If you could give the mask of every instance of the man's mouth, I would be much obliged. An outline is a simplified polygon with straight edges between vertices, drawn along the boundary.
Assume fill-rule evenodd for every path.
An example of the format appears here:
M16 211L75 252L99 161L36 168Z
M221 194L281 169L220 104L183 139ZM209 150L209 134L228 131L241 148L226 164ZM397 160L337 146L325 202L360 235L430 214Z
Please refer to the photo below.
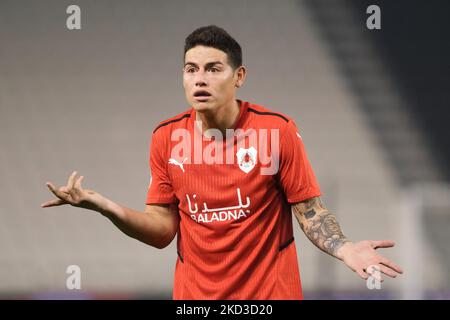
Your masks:
M199 101L207 100L211 95L210 93L204 90L199 90L194 93L194 97Z

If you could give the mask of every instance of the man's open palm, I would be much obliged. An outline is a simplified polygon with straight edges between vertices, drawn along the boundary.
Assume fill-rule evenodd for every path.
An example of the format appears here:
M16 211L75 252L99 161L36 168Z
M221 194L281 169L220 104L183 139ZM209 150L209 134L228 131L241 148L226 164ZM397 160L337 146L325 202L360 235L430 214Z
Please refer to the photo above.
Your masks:
M68 180L67 185L57 188L50 182L45 183L49 189L57 198L46 202L41 205L42 208L57 206L68 204L78 207L95 210L97 207L96 203L97 203L99 196L95 191L82 188L83 176L77 177L77 173L75 170L70 176Z
M399 274L403 273L403 270L397 265L377 252L376 249L393 247L396 244L392 241L387 240L375 241L365 240L355 243L348 244L345 248L343 246L342 258L343 262L365 280L371 275L379 281L384 281L380 274L382 273L390 277L395 278ZM380 270L377 274L376 269Z

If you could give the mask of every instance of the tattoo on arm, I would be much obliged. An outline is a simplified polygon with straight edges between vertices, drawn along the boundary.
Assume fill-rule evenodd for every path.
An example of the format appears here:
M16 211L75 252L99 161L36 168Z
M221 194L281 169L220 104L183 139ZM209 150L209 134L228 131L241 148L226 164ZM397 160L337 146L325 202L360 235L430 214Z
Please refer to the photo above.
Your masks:
M304 214L306 219L310 219L314 217L316 213L314 209L312 209L308 211Z
M296 204L292 206L295 215L302 229L306 235L317 247L335 257L338 249L345 243L349 241L343 234L340 226L334 215L324 207L319 197L315 197Z

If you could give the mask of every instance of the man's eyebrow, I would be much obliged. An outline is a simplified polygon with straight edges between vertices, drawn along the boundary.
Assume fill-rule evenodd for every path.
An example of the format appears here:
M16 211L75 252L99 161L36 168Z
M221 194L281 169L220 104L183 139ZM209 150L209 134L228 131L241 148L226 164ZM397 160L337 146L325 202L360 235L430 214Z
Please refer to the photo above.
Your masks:
M210 62L205 65L205 67L210 67L216 64L220 64L222 65L224 64L220 61L212 61L214 62ZM199 66L196 63L192 62L186 62L184 66L190 65L195 67Z
M212 61L214 62L210 62L205 65L205 67L210 67L216 64L220 64L222 65L224 64L220 61Z

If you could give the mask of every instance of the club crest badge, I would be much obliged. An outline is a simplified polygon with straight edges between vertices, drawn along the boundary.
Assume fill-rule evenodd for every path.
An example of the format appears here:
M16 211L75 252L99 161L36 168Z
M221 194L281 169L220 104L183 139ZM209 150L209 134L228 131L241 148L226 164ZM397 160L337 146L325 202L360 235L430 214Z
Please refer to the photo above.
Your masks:
M239 149L236 154L238 163L240 169L246 173L250 172L255 166L256 164L257 154L257 150L253 147L251 147L247 149L241 148Z

